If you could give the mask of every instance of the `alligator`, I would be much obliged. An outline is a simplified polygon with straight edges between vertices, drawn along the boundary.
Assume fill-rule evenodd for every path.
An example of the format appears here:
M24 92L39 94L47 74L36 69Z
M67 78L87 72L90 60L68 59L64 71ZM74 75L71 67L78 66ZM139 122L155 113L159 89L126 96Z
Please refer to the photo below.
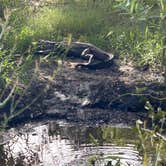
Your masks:
M103 50L99 48L92 44L83 42L73 42L69 44L65 42L54 42L46 40L42 40L38 42L36 51L35 52L36 55L47 55L51 53L55 53L58 55L63 55L70 58L80 58L89 61L85 64L80 64L76 65L76 68L82 68L93 69L106 68L112 65L113 59L114 59L114 55Z

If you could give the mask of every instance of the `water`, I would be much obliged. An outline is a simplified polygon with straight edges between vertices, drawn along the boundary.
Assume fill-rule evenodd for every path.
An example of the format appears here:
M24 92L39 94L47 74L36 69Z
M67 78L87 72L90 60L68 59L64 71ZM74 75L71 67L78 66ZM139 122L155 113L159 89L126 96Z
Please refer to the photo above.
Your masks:
M86 126L66 123L61 121L57 122L53 121L42 123L27 124L22 127L15 128L11 129L7 132L1 133L0 160L0 166L13 166L15 165L20 166L24 165L41 166L111 166L120 163L121 166L142 166L142 155L140 151L139 144L139 140L134 130L128 127L116 126Z

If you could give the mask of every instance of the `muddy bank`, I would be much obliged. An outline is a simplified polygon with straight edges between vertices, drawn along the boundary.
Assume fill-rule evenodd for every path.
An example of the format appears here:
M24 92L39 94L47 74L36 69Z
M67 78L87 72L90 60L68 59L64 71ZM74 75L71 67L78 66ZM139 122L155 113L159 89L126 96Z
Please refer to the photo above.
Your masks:
M166 101L164 98L166 95L166 86L164 83L164 77L159 73L155 73L149 70L141 71L133 67L132 63L126 63L117 61L115 65L107 69L91 70L77 70L74 68L81 60L76 60L66 59L57 69L57 64L53 63L51 59L40 64L38 75L32 84L20 107L22 107L38 94L43 91L43 92L37 101L26 111L18 117L14 118L13 123L19 122L18 119L22 121L29 119L33 120L50 118L59 119L66 119L70 121L93 123L121 123L134 124L137 119L143 119L147 118L147 112L143 107L148 100L155 108L160 107L164 110L166 109Z

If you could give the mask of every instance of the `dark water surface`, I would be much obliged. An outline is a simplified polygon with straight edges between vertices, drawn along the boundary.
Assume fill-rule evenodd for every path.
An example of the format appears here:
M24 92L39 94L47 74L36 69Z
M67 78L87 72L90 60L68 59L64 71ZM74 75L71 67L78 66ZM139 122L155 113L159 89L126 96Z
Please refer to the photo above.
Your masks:
M134 129L128 127L122 126L86 126L75 124L75 125L60 121L50 121L43 123L33 123L24 125L23 127L13 128L3 133L1 131L0 142L0 166L22 166L26 165L39 166L110 166L115 165L119 163L123 166L141 166L143 158L142 156L140 142L138 137ZM150 158L151 162L154 158L156 153L152 153Z

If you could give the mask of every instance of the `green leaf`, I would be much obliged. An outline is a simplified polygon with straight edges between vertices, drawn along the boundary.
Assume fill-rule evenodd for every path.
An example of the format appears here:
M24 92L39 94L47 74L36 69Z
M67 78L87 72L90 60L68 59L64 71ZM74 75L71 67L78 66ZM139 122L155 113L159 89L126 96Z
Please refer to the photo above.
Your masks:
M111 35L115 32L111 31L106 35L106 38L111 36Z
M136 0L132 0L130 8L130 12L133 13L135 12L136 6Z
M160 0L161 9L163 12L165 8L163 0Z

